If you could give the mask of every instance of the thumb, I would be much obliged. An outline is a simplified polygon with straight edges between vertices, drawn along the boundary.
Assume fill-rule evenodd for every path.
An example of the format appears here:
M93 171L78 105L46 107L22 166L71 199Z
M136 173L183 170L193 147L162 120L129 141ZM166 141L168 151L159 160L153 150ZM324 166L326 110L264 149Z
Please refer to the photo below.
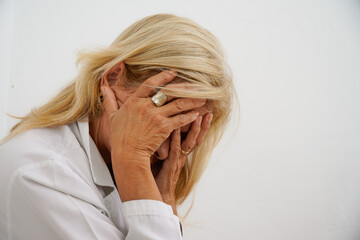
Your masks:
M108 115L110 118L119 108L116 99L115 93L114 92L110 87L106 86L102 86L101 89L103 96L103 101L102 103L104 114Z

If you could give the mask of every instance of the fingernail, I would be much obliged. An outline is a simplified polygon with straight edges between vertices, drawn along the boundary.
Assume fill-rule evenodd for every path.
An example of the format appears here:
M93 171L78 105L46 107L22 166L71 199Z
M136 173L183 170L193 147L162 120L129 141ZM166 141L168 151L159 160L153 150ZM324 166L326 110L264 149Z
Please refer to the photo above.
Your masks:
M193 112L192 115L193 119L195 119L199 116L199 112Z
M204 117L200 116L197 120L197 123L200 124L202 122L202 118Z
M213 114L210 114L209 121L210 122L211 122L213 118Z

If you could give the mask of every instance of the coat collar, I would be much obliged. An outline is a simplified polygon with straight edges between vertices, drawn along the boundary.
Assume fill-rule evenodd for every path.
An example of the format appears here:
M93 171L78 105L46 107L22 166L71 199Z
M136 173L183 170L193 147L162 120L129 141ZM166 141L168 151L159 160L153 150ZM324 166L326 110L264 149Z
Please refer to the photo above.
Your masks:
M88 157L89 162L92 176L94 183L101 186L105 186L115 188L111 175L108 168L97 147L89 133L89 123L87 119L85 120L80 120L76 122L79 128L80 134L81 139L83 144L83 147Z

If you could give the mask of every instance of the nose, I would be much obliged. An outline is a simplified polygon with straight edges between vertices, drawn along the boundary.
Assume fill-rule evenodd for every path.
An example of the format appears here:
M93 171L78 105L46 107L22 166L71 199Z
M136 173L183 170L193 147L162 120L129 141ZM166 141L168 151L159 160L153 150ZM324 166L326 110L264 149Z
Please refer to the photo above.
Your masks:
M169 146L170 140L168 137L160 146L157 150L156 149L155 156L160 160L164 160L168 158L169 152Z

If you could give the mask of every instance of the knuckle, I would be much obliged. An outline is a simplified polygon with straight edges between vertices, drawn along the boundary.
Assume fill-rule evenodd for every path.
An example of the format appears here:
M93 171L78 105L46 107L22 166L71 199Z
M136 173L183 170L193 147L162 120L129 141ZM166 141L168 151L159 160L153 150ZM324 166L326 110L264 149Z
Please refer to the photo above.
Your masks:
M147 108L143 107L139 107L139 109L137 109L137 110L139 114L140 115L145 116L143 115L147 115Z
M173 152L172 157L177 161L180 157L180 150L177 150Z
M163 124L164 123L164 119L160 114L152 113L151 118L153 121L159 124Z
M177 180L176 177L177 173L176 175L177 169L176 165L174 165L170 167L169 170L170 180L172 181Z
M169 170L170 172L170 176L174 177L173 178L173 180L177 180L179 170L180 166L179 167L178 163L174 164L173 164Z
M169 133L171 130L170 126L167 120L168 119L163 118L160 123L162 133L166 135L169 135Z
M155 75L151 77L146 80L146 84L153 86L157 86L158 85L160 80L161 80L161 77L159 75Z
M179 158L180 156L180 149L178 149L174 154L176 158Z
M174 149L174 155L176 156L180 156L180 153L181 149L180 145L176 145Z
M166 118L158 114L154 114L152 115L152 119L153 121L155 126L159 129L159 133L163 134L164 135L168 135L170 131L170 127L168 122Z
M149 85L153 85L156 81L156 77L154 76L153 76L149 78L144 81L145 84Z
M185 105L185 103L183 99L179 99L175 101L175 105L176 109L180 110L184 109Z

